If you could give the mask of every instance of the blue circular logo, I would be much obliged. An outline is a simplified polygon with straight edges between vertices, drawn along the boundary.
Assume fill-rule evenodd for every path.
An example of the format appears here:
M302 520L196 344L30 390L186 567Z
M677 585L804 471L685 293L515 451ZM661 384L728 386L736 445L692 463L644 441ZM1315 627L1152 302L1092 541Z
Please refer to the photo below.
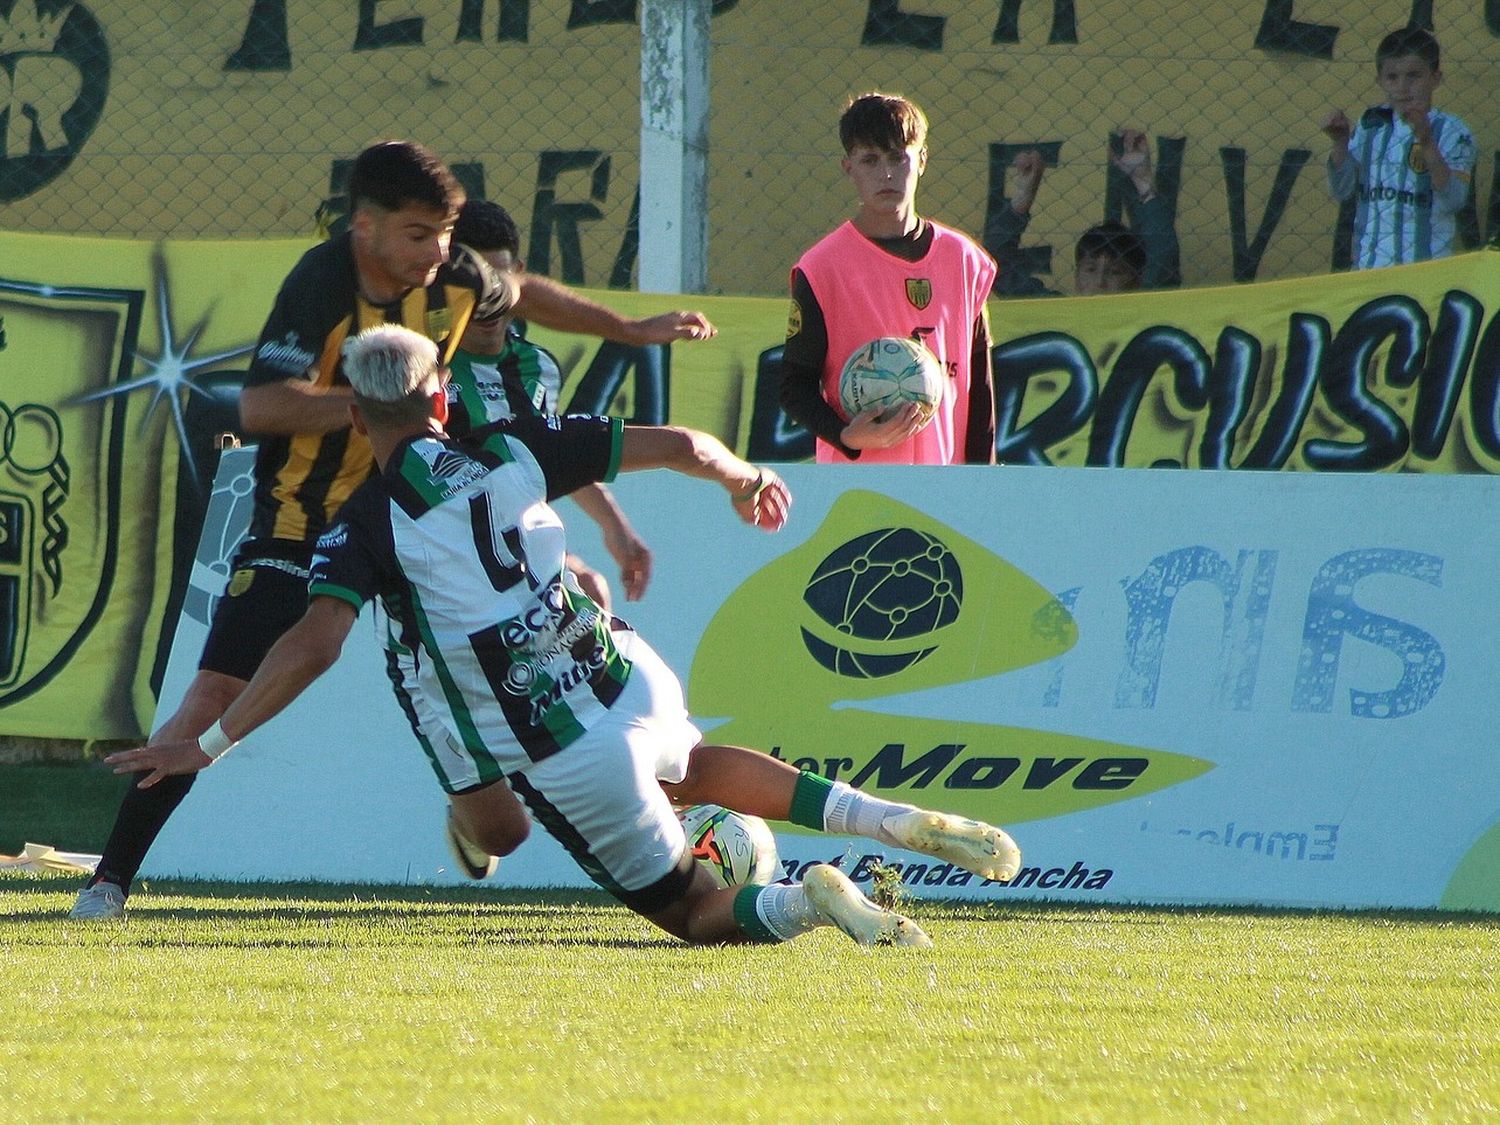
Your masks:
M804 592L804 602L833 632L839 643L803 628L802 635L809 652L819 664L841 675L859 678L886 676L904 670L931 654L935 645L891 653L887 642L920 639L957 620L963 597L963 575L956 556L939 538L911 528L886 528L852 539L825 557L812 576ZM868 642L878 642L881 652L873 651Z

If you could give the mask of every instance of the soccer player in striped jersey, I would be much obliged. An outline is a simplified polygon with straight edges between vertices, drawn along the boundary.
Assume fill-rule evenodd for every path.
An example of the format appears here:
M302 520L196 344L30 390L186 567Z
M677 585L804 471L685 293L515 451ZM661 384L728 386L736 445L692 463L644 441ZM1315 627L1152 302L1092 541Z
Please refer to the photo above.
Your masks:
M509 314L488 318L472 318L449 362L447 433L460 439L481 425L517 418L558 414L562 378L560 366L552 353L525 338ZM416 655L389 622L386 640L387 670L400 706L447 794L466 793L465 800L448 803L445 830L449 848L460 868L472 879L493 876L500 857L510 854L530 836L530 821L507 786L493 779L476 781L471 789L450 775L432 745L443 740L441 720L425 711L415 678ZM569 497L600 527L604 544L619 565L626 601L638 600L644 593L651 574L652 556L605 485L589 481ZM519 228L507 210L491 200L468 200L461 206L453 240L476 253L498 273L515 276L523 272ZM576 554L569 553L566 566L585 594L607 614L612 608L608 580Z
M345 366L354 388L353 424L369 438L381 471L356 493L318 543L307 613L273 648L244 692L203 736L110 755L117 772L141 772L146 789L168 776L202 769L287 704L334 662L362 604L379 596L418 655L418 690L449 736L436 750L454 777L503 779L594 881L667 932L689 942L782 941L821 925L835 925L861 944L928 945L918 925L872 903L836 867L816 864L800 884L720 888L694 859L671 805L709 802L829 831L855 833L940 857L986 877L1010 879L1019 867L1020 853L1005 832L982 823L888 802L745 748L702 745L672 672L627 624L602 612L568 576L563 527L548 501L618 471L664 467L721 485L742 521L773 532L785 524L792 497L771 471L745 463L709 435L677 427L625 427L615 418L581 417L519 419L478 430L462 443L442 431L448 403L436 347L409 329L387 325L361 333L350 344Z
M1458 117L1432 107L1433 95L1442 78L1439 43L1425 28L1407 27L1388 34L1376 49L1377 80L1388 101L1365 111L1355 126L1340 109L1329 113L1319 125L1332 141L1327 171L1330 194L1340 201L1356 197L1351 253L1352 268L1363 269L1430 260L1452 254L1457 214L1466 201L1476 158L1476 146L1469 127Z
M559 414L562 374L556 357L520 332L513 317L506 315L491 319L472 319L450 361L448 433L461 438L478 426L526 413ZM639 600L650 582L652 555L605 486L593 483L576 491L570 498L599 526L605 547L618 565L626 601ZM505 208L490 200L468 200L460 211L453 239L479 254L498 273L521 275L524 271L518 226ZM611 608L608 581L577 556L570 556L569 565L585 591L606 609Z
M700 312L671 312L644 319L627 318L541 275L498 275L477 255L452 243L452 231L465 196L461 185L437 155L415 141L377 142L358 154L349 178L351 229L305 252L284 281L253 355L239 401L242 430L257 437L254 505L249 534L236 553L226 595L219 600L196 674L177 709L152 736L170 741L207 730L244 688L267 650L305 611L308 570L315 541L337 509L369 475L373 464L368 442L348 427L351 392L340 365L344 339L374 324L401 324L426 334L450 356L470 320L519 312L548 327L638 344L710 338L716 330ZM96 872L81 891L69 916L78 919L122 918L131 883L160 830L190 788L191 778L180 778L153 791L127 790Z

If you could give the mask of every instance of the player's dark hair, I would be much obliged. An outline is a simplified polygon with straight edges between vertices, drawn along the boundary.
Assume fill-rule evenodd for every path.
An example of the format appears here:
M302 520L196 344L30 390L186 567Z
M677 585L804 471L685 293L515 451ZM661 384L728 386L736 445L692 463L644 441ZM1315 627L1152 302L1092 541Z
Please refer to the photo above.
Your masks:
M901 96L872 92L853 98L846 107L839 121L839 135L846 154L857 145L865 145L887 151L903 149L912 145L925 146L928 124L924 114L914 103Z
M1434 72L1440 69L1440 49L1438 41L1430 31L1419 27L1405 27L1392 32L1385 36L1377 47L1376 58L1377 66L1388 59L1409 56L1415 56L1425 61Z
M369 203L391 211L410 205L418 205L455 215L466 199L464 189L441 159L420 143L407 140L377 142L363 150L355 160L349 176L350 213Z
M459 212L453 235L454 241L482 253L507 251L518 258L520 253L520 232L517 224L505 208L489 200L472 199L465 202Z
M1075 247L1075 269L1085 258L1106 257L1122 262L1133 272L1137 285L1144 274L1146 263L1146 252L1144 244L1138 236L1118 221L1111 220L1089 228L1078 240Z

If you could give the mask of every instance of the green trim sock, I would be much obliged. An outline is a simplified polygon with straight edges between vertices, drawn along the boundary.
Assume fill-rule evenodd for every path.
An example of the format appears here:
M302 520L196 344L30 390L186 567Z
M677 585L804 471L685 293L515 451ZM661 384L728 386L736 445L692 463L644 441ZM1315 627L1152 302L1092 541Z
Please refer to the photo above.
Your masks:
M762 942L780 942L790 940L826 923L807 900L801 884L787 885L776 884L768 886L745 885L735 896L733 910L735 920L745 934L754 940Z
M822 832L826 831L824 811L835 788L835 783L814 772L803 770L795 782L788 819L792 824Z

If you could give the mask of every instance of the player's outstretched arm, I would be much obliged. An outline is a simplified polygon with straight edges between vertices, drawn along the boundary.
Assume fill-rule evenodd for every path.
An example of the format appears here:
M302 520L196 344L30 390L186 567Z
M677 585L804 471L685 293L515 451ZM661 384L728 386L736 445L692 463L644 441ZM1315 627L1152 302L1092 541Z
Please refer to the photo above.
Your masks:
M545 327L560 331L596 336L637 346L709 339L718 331L703 313L694 311L674 311L647 318L628 318L546 277L524 273L519 279L520 296L514 310L517 314Z
M104 759L117 773L146 773L137 787L148 788L169 775L194 773L210 765L238 741L281 711L336 661L357 614L352 605L339 599L322 596L314 598L303 618L275 643L246 689L211 730L197 739L170 742L113 753Z
M570 552L565 555L565 566L572 574L582 591L602 610L606 613L612 612L612 599L608 583L603 575L585 562L580 556Z
M605 546L619 567L627 601L636 601L642 597L650 581L653 563L652 553L625 516L609 489L598 483L575 490L570 496L578 505L600 528Z
M735 512L745 522L769 531L778 530L785 524L791 503L791 494L785 483L770 469L753 465L739 458L712 435L685 427L667 426L625 426L620 463L621 471L655 468L667 468L682 474L716 482L729 492Z
M239 397L240 425L246 434L279 435L305 433L325 433L345 428L350 425L349 406L352 401L352 391L347 387L319 387L306 380L291 379L284 381L242 387Z

